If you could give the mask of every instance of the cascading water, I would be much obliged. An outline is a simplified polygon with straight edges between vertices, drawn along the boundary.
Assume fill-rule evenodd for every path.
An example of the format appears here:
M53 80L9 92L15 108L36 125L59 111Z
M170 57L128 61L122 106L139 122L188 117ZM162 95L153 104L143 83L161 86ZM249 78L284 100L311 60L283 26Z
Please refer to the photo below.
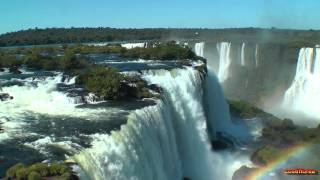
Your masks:
M256 44L255 49L255 67L257 68L259 65L259 46L260 45Z
M41 79L29 78L23 81L24 85L22 86L14 85L16 86L3 87L1 92L8 93L15 98L7 102L0 104L1 112L11 112L11 115L23 114L29 112L44 114L53 115L63 115L82 116L87 115L80 110L76 109L77 104L74 103L75 99L67 96L65 93L57 91L57 84L62 82L63 77L60 73L59 75L52 77L46 77L45 79ZM75 78L72 78L64 84L70 85L75 82Z
M197 56L204 57L204 49L205 43L203 42L199 42L201 43L196 43L195 46L195 52Z
M298 111L302 112L311 117L319 118L320 116L318 103L320 100L320 48L301 48L299 54L297 65L296 74L293 82L289 89L286 91L284 99L284 107L292 107L292 110Z
M157 105L138 110L134 112L129 116L127 125L122 126L121 131L113 132L109 135L98 134L94 136L93 148L84 151L75 157L76 160L91 177L98 180L103 179L159 179L163 180L168 179L181 179L185 177L202 180L214 178L212 173L214 166L210 164L210 150L206 126L206 119L202 106L201 79L199 73L195 70L191 68L185 69L176 69L171 71L161 70L150 71L144 72L144 77L149 83L158 84L164 89L164 97L163 101L159 101Z
M245 48L246 44L244 43L242 43L241 52L241 66L245 66Z
M71 78L65 82L61 81L64 79L61 73L55 76L38 78L33 77L21 80L16 80L13 78L9 81L19 81L18 85L8 86L2 87L2 93L9 93L13 98L12 100L6 101L0 103L0 122L5 132L0 134L0 141L10 139L17 136L25 136L29 133L21 131L22 127L26 126L32 122L39 120L44 116L57 117L71 117L92 119L100 114L110 114L110 112L106 112L106 110L96 109L77 108L78 104L76 103L77 99L73 97L68 97L67 93L63 92L57 90L59 82L66 85L71 85L75 82L75 78Z
M137 48L137 47L141 48L145 48L147 45L147 43L124 43L126 44L121 44L121 46L127 48L128 49Z
M230 54L231 43L226 42L222 42L217 44L217 48L219 53L219 66L218 77L220 82L225 82L223 81L227 80L229 73L229 67L231 63L231 59Z

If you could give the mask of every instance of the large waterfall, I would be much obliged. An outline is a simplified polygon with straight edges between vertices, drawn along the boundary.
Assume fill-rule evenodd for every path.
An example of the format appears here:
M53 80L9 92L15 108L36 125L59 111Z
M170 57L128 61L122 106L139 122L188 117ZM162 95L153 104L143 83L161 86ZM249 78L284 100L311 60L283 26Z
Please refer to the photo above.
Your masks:
M223 42L217 44L217 48L219 53L219 68L218 77L220 82L225 82L223 81L227 80L229 73L229 67L231 63L231 59L230 54L231 43Z
M297 65L296 74L293 82L290 88L286 91L284 101L284 107L292 107L293 110L304 112L308 116L319 118L320 116L318 103L320 100L320 48L302 48L299 53L299 56Z
M206 117L202 104L202 81L199 72L190 67L185 69L163 70L153 70L145 71L143 76L150 83L160 85L163 90L163 95L162 100L158 100L157 105L148 107L132 112L129 116L127 124L123 125L120 131L115 131L110 134L96 134L92 136L94 140L92 148L87 149L75 156L75 159L88 174L93 179L99 180L110 179L149 179L170 180L183 179L183 177L200 180L225 179L230 179L234 170L238 168L243 162L243 157L237 157L237 161L234 160L235 157L227 153L221 154L214 153L210 148ZM224 124L230 123L227 108L223 108L213 112L218 114L212 118L216 118ZM212 101L225 103L224 98L220 97L221 93L212 96L213 92L208 96ZM214 89L220 88L217 81L210 86L219 86ZM217 126L220 130L227 127ZM227 107L227 104L222 104L221 107Z
M159 101L157 105L138 110L134 112L129 116L128 123L122 127L120 131L114 132L110 135L102 134L97 134L93 136L94 140L93 147L74 157L79 163L93 179L101 180L108 179L157 179L161 180L170 179L181 179L185 177L202 180L214 178L209 156L211 152L208 139L205 114L202 105L202 95L201 85L202 81L198 72L190 67L186 69L176 69L171 71L161 70L148 71L144 73L144 77L148 82L160 85L164 91L163 101Z

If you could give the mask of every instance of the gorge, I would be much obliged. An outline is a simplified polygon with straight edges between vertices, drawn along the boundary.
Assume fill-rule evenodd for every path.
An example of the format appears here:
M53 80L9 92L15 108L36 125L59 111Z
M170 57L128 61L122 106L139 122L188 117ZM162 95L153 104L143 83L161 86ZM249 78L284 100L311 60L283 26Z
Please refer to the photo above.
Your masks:
M230 112L234 108L228 100L245 101L267 112L283 118L292 118L294 123L301 124L310 116L314 123L308 125L313 128L317 127L319 116L315 103L319 95L319 55L318 46L301 47L246 41L209 41L182 40L178 43L183 47L193 49L196 55L207 59L197 61L157 60L104 57L99 54L91 54L94 63L118 68L122 74L137 74L150 85L156 86L159 91L149 91L157 96L139 99L89 101L85 103L78 93L80 88L76 86L76 77L57 71L44 71L21 67L21 74L13 74L6 68L0 74L2 92L12 94L13 100L0 102L0 126L0 143L3 147L0 151L0 177L4 177L6 169L18 162L31 163L46 161L73 161L73 170L82 179L95 179L99 180L110 179L191 179L195 180L218 179L232 179L234 172L244 165L259 168L252 160L252 154L263 145L259 138L264 136L265 118L281 120L257 110L248 117L236 116ZM142 42L125 43L120 46L130 49L152 47L150 42ZM271 172L265 173L261 179L276 178L282 166ZM304 115L290 117L291 111ZM95 46L106 46L106 44L95 44ZM31 156L23 156L26 152Z

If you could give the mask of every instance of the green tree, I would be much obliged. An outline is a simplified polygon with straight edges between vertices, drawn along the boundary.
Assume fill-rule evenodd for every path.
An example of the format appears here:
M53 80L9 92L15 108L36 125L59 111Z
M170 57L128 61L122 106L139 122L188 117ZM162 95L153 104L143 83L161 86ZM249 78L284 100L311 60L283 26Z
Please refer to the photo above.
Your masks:
M102 66L98 66L91 68L87 73L80 75L77 79L77 83L79 84L83 84L86 88L89 91L94 93L100 97L104 99L119 99L121 96L121 90L120 92L121 84L122 79L123 81L123 76L119 73L117 69L104 67Z

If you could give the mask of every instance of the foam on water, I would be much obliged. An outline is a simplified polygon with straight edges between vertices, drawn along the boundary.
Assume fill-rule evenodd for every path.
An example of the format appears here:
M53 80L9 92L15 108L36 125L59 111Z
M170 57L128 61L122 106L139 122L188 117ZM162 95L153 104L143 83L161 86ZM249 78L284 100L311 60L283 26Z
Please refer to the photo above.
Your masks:
M79 104L74 104L74 101L72 97L68 97L66 93L60 92L57 89L57 84L62 82L62 76L61 74L54 77L48 77L43 80L31 78L27 79L23 87L18 85L7 87L2 87L2 92L7 93L14 97L12 100L4 102L0 104L0 109L2 109L0 115L4 115L10 112L10 116L18 116L25 113L30 112L57 116L62 115L71 116L75 116L79 117L88 115L88 113L82 109L75 108ZM75 81L73 77L67 84L71 84Z
M62 82L63 77L61 73L53 77L45 77L40 79L36 78L30 78L20 81L24 83L23 86L13 85L15 86L2 87L2 93L9 93L14 99L0 102L0 121L4 130L0 137L2 140L24 134L25 133L21 133L22 127L26 124L28 119L37 119L39 115L69 117L76 117L88 119L95 119L101 115L106 115L118 110L113 108L105 109L99 108L95 109L81 108L76 107L80 104L75 104L76 100L76 97L68 97L67 93L61 92L57 90L57 85ZM75 82L75 78L72 78L64 83L70 85Z
M75 153L82 149L78 144L76 144L69 140L62 141L58 141L53 137L46 136L46 137L41 138L36 140L36 141L24 143L25 146L32 148L36 150L45 155L48 155L48 149L52 148L52 146L55 146L69 153Z

